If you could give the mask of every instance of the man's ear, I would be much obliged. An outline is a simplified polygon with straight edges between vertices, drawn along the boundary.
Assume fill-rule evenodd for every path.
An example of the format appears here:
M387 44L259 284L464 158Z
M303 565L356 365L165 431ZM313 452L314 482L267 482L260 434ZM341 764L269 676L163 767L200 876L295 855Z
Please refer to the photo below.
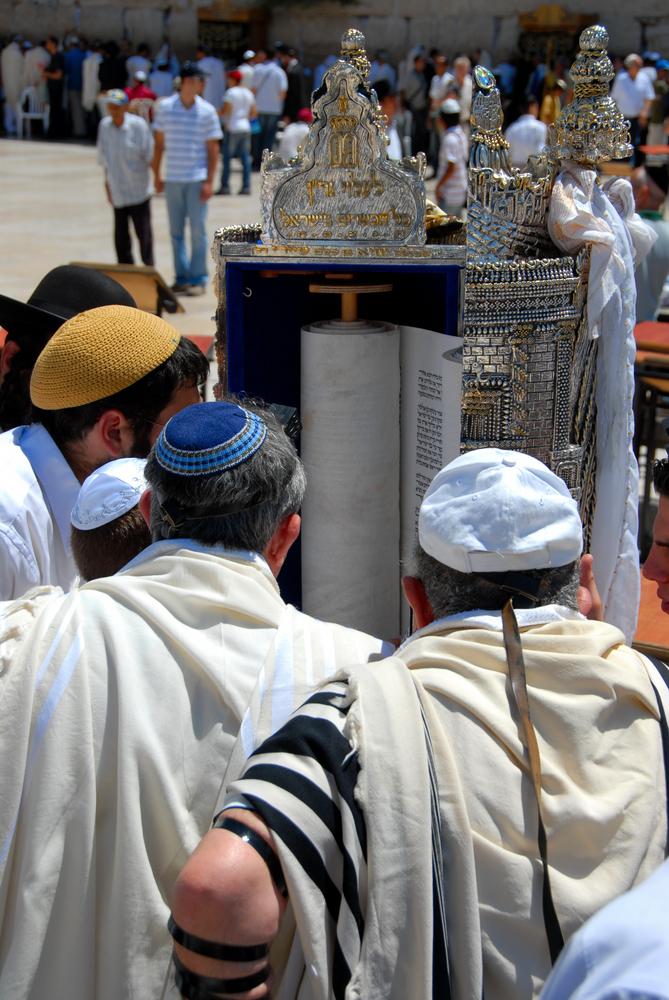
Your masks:
M139 505L140 512L150 531L151 529L151 514L152 492L152 488L147 488L140 497L138 507Z
M131 426L125 415L119 410L111 409L103 412L95 425L94 430L98 446L108 456L107 460L127 457L133 454L134 434Z
M14 340L7 340L0 350L0 380L4 378L8 372L10 367L12 358L20 352L20 347Z
M414 631L418 630L434 621L434 613L421 580L415 577L406 576L402 578L402 585L406 599L411 607L413 612Z
M301 527L301 518L298 514L294 513L284 517L278 526L262 554L265 558L274 576L277 577L283 565L289 550L299 536Z

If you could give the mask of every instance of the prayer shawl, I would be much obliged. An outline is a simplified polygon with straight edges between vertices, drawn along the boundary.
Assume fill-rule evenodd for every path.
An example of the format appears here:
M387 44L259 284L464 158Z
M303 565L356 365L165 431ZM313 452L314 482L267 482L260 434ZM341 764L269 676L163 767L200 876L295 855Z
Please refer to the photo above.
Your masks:
M308 678L316 683L345 663L380 653L382 644L366 635L312 620L286 607L264 559L252 553L211 550L182 540L155 543L116 576L94 581L67 595L38 592L5 607L0 623L0 804L0 996L36 1000L50 996L72 1000L149 1000L160 995L171 949L166 927L169 895L176 876L210 824L225 767L264 660L275 663L277 636L291 648L291 671L272 715L278 725L306 693L303 649L309 647Z
M634 428L633 411L635 346L634 335L636 300L634 269L648 253L656 236L635 212L631 184L624 178L613 178L600 187L595 172L571 162L566 162L554 185L548 219L550 237L563 252L575 254L586 244L591 245L587 308L590 336L598 340L596 401L597 407L596 432L597 479L591 550L594 558L594 569L607 620L620 627L630 643L635 632L640 590L637 538L638 467L632 448Z
M312 698L248 763L246 773L231 786L227 805L251 805L273 829L286 830L285 822L271 819L280 812L297 824L303 844L285 832L274 836L291 897L287 924L271 955L279 983L272 993L280 1000L328 1000L332 996L355 1000L427 1000L447 995L433 974L433 944L440 906L433 890L435 869L443 864L442 881L452 1000L527 1000L537 996L551 968L542 916L536 804L518 730L509 710L506 661L499 615L446 618L411 638L393 659L340 673L349 692L347 708L335 705L336 683ZM535 611L519 612L531 710L542 759L543 801L554 902L565 939L608 901L645 879L663 860L667 834L664 772L657 702L649 678L655 671L645 658L625 646L619 629L558 611L541 625ZM340 728L357 754L360 768L354 793L363 813L367 840L359 831L346 784L352 753L336 749L336 736L321 741L333 749L320 751L310 716L326 714L336 729L336 714L345 715ZM344 956L351 975L343 991L333 975ZM430 814L437 793L441 837L433 841ZM292 781L275 779L269 764L296 772ZM331 798L335 812L322 805L313 809L317 789ZM438 793L435 789L427 742L432 746ZM284 939L292 920L297 933L292 943ZM322 858L328 875L318 874L314 859ZM303 792L298 775L308 778Z

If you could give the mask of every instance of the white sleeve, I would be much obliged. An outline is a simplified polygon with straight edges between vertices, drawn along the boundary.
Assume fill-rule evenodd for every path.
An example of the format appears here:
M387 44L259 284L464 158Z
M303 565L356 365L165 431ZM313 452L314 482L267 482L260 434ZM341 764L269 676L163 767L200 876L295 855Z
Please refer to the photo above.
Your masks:
M0 601L9 601L21 597L31 588L40 583L39 573L34 558L27 548L24 541L10 525L4 524L0 526Z

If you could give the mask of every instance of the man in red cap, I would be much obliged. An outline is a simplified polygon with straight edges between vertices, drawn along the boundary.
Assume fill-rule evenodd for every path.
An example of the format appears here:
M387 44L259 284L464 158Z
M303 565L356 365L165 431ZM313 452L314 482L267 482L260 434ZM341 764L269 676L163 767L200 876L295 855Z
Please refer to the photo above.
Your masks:
M251 119L256 117L255 99L252 91L242 84L242 73L238 70L232 70L227 74L228 88L225 92L221 115L224 126L223 170L220 194L229 194L230 163L233 158L239 158L242 165L243 180L240 194L251 194Z

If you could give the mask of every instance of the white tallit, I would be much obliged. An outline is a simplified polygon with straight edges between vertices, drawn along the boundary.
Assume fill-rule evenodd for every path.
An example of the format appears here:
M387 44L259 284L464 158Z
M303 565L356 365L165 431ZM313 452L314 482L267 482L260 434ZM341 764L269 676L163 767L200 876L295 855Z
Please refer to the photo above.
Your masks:
M275 719L282 724L282 703L290 707L306 695L304 649L309 648L308 676L316 683L347 661L380 653L380 641L288 611L265 561L255 554L210 549L179 541L156 542L116 576L94 581L67 595L41 593L6 606L0 621L0 803L0 996L36 1000L49 996L74 1000L150 1000L160 995L171 949L166 927L169 894L176 875L209 826L228 758L264 661L275 662L277 634L290 643L293 655L291 678L284 678L283 699L275 704Z
M473 615L441 620L411 638L394 657L379 664L343 670L352 700L344 730L359 753L360 769L356 793L366 818L368 882L363 944L346 993L347 1000L432 1000L432 930L430 794L426 748L420 706L429 727L438 778L452 1000L478 1000L483 995L499 1000L530 1000L537 997L551 967L542 916L536 804L518 731L508 705L506 665L500 615ZM667 834L664 767L657 704L649 678L650 664L626 645L619 629L553 608L519 613L532 717L542 757L543 801L553 896L565 940L603 904L645 879L663 860ZM290 854L276 841L292 897L298 895L297 931L310 976L300 977L294 946L277 994L284 1000L294 997L327 1000L329 960L321 948L325 911Z
M603 602L606 620L620 627L630 643L635 631L640 589L637 541L638 466L632 450L635 342L634 337L636 295L634 268L647 255L655 239L652 230L635 214L631 186L625 178L612 178L600 187L595 172L572 162L565 162L553 188L548 223L551 239L562 251L575 254L586 244L592 245L587 303L589 329L593 338L599 338L597 369L597 462L596 505L592 528L592 549L595 575Z

